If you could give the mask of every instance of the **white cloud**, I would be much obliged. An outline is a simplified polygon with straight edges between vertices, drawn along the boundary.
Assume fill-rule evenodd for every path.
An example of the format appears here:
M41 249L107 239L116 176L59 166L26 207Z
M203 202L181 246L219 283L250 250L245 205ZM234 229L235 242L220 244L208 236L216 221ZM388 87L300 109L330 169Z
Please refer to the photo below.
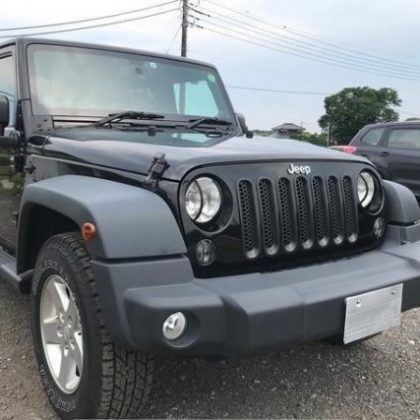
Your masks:
M333 40L356 44L353 48L377 55L385 55L394 59L420 63L418 43L420 36L420 3L416 0L314 0L232 0L228 3L216 0L225 6L235 8L311 34ZM348 86L368 85L374 87L390 86L397 89L403 101L402 109L420 114L419 96L420 92L420 82L405 81L347 70L301 59L210 33L197 28L191 28L189 38L189 49L192 57L216 63L227 84L251 86L287 90L298 90L334 92ZM2 2L2 12L0 18L0 28L24 25L41 24L111 14L152 5L165 0L124 0L120 2L91 0L73 0L69 2L53 0L15 0L11 2ZM284 121L301 122L310 130L317 130L317 121L323 110L323 97L259 92L249 92L229 89L235 108L246 113L250 127L269 128ZM110 44L164 52L180 25L179 11L172 14L104 28L56 35L50 37ZM171 53L179 53L179 38L172 44ZM203 7L215 8L206 0L200 0Z

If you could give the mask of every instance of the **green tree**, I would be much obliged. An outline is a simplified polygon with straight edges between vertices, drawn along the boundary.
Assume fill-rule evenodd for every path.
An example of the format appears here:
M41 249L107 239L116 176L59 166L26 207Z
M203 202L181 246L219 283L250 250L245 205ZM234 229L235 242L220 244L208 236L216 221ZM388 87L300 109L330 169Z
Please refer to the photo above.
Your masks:
M392 107L401 105L401 101L398 96L398 94L394 89L388 88L375 89L367 87L357 87L353 88L346 88L336 94L326 97L324 103L326 113L318 120L319 126L326 131L330 131L331 138L339 144L347 144L358 131L367 124L382 122L394 121L398 120L399 115Z
M251 131L253 131L255 135L266 137L271 135L272 134L272 130L265 130L259 129L255 129Z
M292 136L292 138L298 140L308 142L313 144L322 146L326 146L327 141L327 137L325 133L320 134L307 132L306 131L299 134Z

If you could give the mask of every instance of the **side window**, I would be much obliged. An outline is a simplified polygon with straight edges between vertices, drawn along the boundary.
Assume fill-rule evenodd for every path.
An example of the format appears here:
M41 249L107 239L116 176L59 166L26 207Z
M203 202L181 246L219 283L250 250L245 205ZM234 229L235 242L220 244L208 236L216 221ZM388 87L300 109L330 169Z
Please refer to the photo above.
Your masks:
M10 106L10 121L14 121L14 114L16 89L14 60L13 56L10 55L2 57L0 54L0 94L4 95L8 98ZM0 127L0 131L4 132L3 131L5 127Z
M367 145L373 146L377 146L379 143L385 130L385 128L375 128L370 130L362 137L361 142Z
M390 134L388 142L388 148L399 148L415 150L420 150L420 128L415 128L411 129L393 129Z

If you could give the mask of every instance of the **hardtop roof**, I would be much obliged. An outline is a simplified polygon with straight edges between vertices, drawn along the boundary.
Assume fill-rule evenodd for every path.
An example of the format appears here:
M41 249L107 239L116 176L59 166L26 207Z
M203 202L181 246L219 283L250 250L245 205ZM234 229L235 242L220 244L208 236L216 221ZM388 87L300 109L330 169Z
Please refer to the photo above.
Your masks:
M158 58L162 58L206 66L216 68L213 64L206 62L178 56L137 49L102 44L88 43L76 41L71 41L55 39L38 38L30 37L16 37L0 43L0 48L13 44L25 46L32 44L37 44L56 45L76 47L95 49L110 51L131 53L144 55Z

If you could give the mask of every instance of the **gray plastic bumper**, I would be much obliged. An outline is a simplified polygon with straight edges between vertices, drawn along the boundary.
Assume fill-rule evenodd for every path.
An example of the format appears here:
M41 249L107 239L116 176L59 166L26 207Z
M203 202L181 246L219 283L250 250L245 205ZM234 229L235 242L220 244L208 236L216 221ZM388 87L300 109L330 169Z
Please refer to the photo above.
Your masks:
M173 352L183 354L234 356L244 352L265 350L292 345L338 334L343 332L346 297L397 284L403 283L403 311L420 306L420 225L406 226L389 226L385 242L381 248L358 256L315 265L267 273L255 273L207 279L195 279L189 261L184 255L171 258L116 263L92 261L106 324L114 339L128 346L150 352ZM187 314L188 326L186 336L174 343L170 343L162 336L162 323L171 313L181 311Z

